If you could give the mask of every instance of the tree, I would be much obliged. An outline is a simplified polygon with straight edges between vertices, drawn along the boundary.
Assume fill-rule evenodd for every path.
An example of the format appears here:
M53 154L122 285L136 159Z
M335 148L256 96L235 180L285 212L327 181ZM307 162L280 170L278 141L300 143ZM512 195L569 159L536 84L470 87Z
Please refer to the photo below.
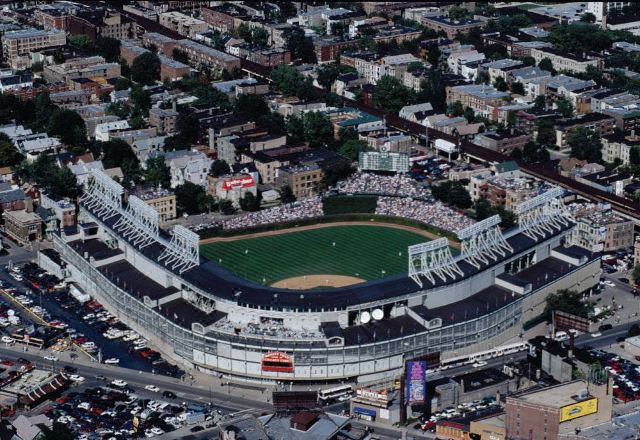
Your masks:
M465 107L463 114L468 123L472 123L475 119L475 112L472 107L467 107L466 109Z
M252 212L260 210L260 198L253 195L253 193L247 191L244 196L244 197L240 199L240 207L243 211L247 211Z
M461 102L460 101L456 101L453 103L449 104L447 108L447 112L449 115L456 116L462 116L464 113L464 108Z
M501 77L497 77L494 82L493 85L498 91L505 92L508 90L508 86L505 80Z
M460 20L465 18L469 15L469 11L461 7L457 6L453 6L449 9L448 14L450 19L455 20Z
M120 139L115 139L100 143L99 147L103 154L102 161L105 168L109 168L122 167L122 165L128 162L130 163L139 164L139 162L131 147L124 141Z
M271 78L276 89L287 96L295 96L303 80L302 75L292 66L282 64L272 70Z
M550 157L548 151L544 148L532 141L528 141L524 146L522 153L522 158L525 162L530 163L543 162L548 161Z
M397 114L400 109L413 101L415 97L413 92L414 91L404 86L397 78L385 74L378 82L373 93L373 105L377 108L381 109L383 112Z
M562 115L563 117L568 118L572 116L573 116L574 111L574 107L572 103L568 100L565 98L561 98L556 101L555 104L558 110Z
M295 27L288 31L285 36L286 46L291 52L292 56L292 59L299 59L303 62L313 64L317 62L317 58L315 53L315 49L311 38L305 35L305 31L301 28Z
M427 61L435 68L439 67L438 66L441 53L440 49L436 46L429 48L429 50L427 56Z
M330 121L327 115L319 112L309 112L303 115L303 126L304 138L312 147L329 146L333 145L333 129Z
M41 438L44 440L74 440L74 435L67 426L61 423L55 422L51 428L41 425L44 436Z
M542 58L538 64L538 66L542 69L550 72L554 72L553 64L550 58L544 57L546 58Z
M636 264L633 269L632 273L632 277L635 283L636 284L640 284L640 264Z
M537 130L537 136L536 140L539 145L545 146L554 145L556 140L556 136L555 131L554 124L552 120L548 118L541 118L536 122Z
M299 84L295 94L302 102L312 101L312 100L316 99L317 95L315 89L313 85L313 80L309 77L302 80Z
M149 158L146 162L146 168L143 175L145 182L156 187L169 188L171 179L169 167L166 165L164 156L157 156L159 157Z
M172 52L172 58L175 60L184 64L188 64L189 62L189 58L187 53L178 48L174 48Z
M117 116L121 119L127 119L131 112L131 108L124 102L115 102L108 105L105 111L107 115L113 115Z
M283 204L292 203L296 201L296 198L290 186L286 185L285 185L281 187L280 192L280 197Z
M151 98L149 92L145 90L138 85L137 85L132 88L130 95L130 99L134 106L134 111L137 110L145 116L148 116L151 105Z
M21 154L20 154L9 137L4 133L0 133L0 167L13 167L21 162L25 157Z
M630 149L629 154L629 160L630 164L635 165L640 165L640 147L638 146L634 146Z
M416 98L416 102L430 102L436 112L444 112L447 106L446 101L446 91L444 82L442 78L442 75L439 69L432 69L427 72L426 78L421 83L421 89Z
M412 62L411 62L407 65L406 70L410 72L422 69L425 67L423 63L419 61L414 61Z
M160 79L160 61L156 53L149 52L145 52L134 59L131 66L131 76L133 80L141 84L151 84Z
M520 59L525 66L535 66L536 63L534 58L531 56L525 56Z
M213 161L213 162L210 168L209 174L214 177L217 177L230 174L231 170L227 162L221 159L217 159Z
M131 88L132 84L130 80L126 78L122 77L118 78L114 86L115 91L126 90L130 88Z
M353 162L358 160L360 152L364 152L369 149L368 142L361 140L348 140L342 144L338 150L339 154L349 159Z
M511 85L511 92L518 95L524 95L525 93L524 87L522 83L518 82L513 82Z
M343 180L353 173L354 169L351 165L350 161L346 159L342 160L323 161L322 168L324 174L323 183L324 187L331 187L336 185L338 181Z
M546 110L546 97L543 95L537 95L534 101L534 109L537 110Z
M581 160L586 160L589 162L601 162L602 158L602 143L599 134L592 130L583 127L579 127L568 136L567 141L568 144L571 148L571 156Z
M214 203L212 198L206 194L205 189L201 186L188 181L185 181L182 185L178 185L175 189L176 201L177 208L180 213L186 213L190 215L197 214L207 211L212 207Z
M102 56L109 62L117 62L120 57L120 48L121 44L120 40L114 38L108 37L101 37L96 40L95 45L96 51Z
M178 116L176 122L176 128L182 141L187 144L193 144L197 139L199 135L200 126L197 118L191 113L181 112Z
M466 209L472 206L471 198L468 192L460 182L456 181L446 181L432 187L432 193L433 197L445 203L462 209Z
M231 107L226 94L208 85L197 85L192 91L193 95L198 98L195 104L200 107L217 107L225 110Z
M545 309L544 313L546 314L548 320L550 320L553 311L561 311L581 317L587 318L593 310L593 303L582 301L582 295L578 292L564 289L547 296L546 301Z
M65 58L64 53L63 53L61 48L57 48L54 50L53 59L54 63L57 64L61 64L65 62Z
M40 154L33 163L25 161L19 164L16 169L16 173L22 181L31 181L36 183L46 193L55 199L67 198L74 199L78 194L78 189L76 177L73 173L67 166L59 167L51 156Z
M479 70L479 68L475 78L475 84L488 84L490 80L490 77L488 71L484 70Z
M592 13L590 12L586 12L582 14L580 18L580 22L589 23L595 23L596 19L595 15Z
M86 129L84 121L76 111L65 109L56 109L50 116L49 124L47 128L47 133L52 136L56 136L60 138L62 143L69 145L81 146L86 144L87 139L86 134Z

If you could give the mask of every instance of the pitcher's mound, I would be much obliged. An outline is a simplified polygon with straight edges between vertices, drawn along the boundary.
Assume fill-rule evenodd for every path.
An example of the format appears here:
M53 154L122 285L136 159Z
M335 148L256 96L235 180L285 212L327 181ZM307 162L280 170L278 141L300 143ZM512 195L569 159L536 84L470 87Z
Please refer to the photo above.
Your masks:
M365 280L357 277L337 275L311 275L292 277L281 280L271 285L271 287L290 289L309 289L325 287L343 287L360 283L365 282Z

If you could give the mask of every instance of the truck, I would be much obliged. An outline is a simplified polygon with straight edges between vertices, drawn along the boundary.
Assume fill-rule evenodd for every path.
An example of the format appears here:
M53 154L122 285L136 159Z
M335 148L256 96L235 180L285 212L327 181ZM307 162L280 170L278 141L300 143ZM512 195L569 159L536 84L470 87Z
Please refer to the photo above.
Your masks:
M187 413L185 422L188 426L189 425L200 423L203 423L205 420L205 414L203 413Z

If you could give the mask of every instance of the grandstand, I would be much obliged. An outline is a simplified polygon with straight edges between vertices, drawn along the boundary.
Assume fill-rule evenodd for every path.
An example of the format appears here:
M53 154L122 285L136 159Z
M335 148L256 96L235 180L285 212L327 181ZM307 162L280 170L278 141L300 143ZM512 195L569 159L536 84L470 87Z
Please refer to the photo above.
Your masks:
M66 230L54 236L54 247L59 251L72 281L98 299L125 322L171 357L195 368L256 381L369 381L401 372L404 360L440 351L442 360L504 344L522 331L522 323L541 315L547 294L563 288L586 292L599 283L600 257L578 247L564 247L564 240L574 225L564 213L560 194L553 190L519 206L519 225L507 231L497 230L496 219L478 223L464 222L449 229L458 233L462 248L459 254L449 252L444 239L408 244L403 259L404 271L396 275L342 287L302 290L265 286L239 276L201 254L194 236L178 228L168 232L155 228L154 223L135 203L123 203L120 185L108 183L98 170L90 180L80 206L80 226L74 230ZM127 225L135 221L144 222L146 229L135 235ZM392 198L411 190L400 182Z

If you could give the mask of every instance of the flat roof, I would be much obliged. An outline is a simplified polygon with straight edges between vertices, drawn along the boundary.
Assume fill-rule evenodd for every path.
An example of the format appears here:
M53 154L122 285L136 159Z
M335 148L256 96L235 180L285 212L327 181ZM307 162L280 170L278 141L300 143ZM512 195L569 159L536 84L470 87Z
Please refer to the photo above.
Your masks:
M559 408L579 402L592 397L590 396L586 399L579 400L575 397L579 392L588 388L587 384L581 380L567 383L545 388L528 393L515 396L513 396L519 400L524 401L528 403Z

